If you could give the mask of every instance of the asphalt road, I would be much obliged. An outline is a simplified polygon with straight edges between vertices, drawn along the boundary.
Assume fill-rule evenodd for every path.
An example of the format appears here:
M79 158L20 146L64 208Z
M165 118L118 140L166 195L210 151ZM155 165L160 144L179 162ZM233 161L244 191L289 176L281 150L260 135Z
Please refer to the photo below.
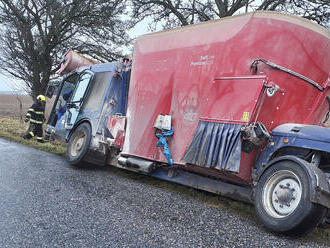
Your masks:
M170 190L162 186L162 182L151 178L109 167L97 168L89 167L82 169L78 169L71 166L61 157L0 139L0 247L131 247L326 247L327 243L318 243L310 238L293 239L267 232L257 220L240 216L231 211L213 206L181 192L184 187L178 186L179 190Z

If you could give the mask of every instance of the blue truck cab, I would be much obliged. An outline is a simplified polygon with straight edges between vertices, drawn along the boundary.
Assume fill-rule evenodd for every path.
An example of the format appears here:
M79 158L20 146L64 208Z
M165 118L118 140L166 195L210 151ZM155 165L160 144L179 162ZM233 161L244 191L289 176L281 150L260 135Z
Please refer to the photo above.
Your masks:
M79 149L85 149L89 147L87 156L83 151L85 161L101 158L104 160L105 156L95 156L93 153L101 153L105 155L106 151L105 146L114 138L106 127L108 120L108 116L118 115L119 116L125 116L130 75L130 70L123 70L122 65L114 62L81 67L63 76L63 78L56 86L57 92L50 115L47 122L46 131L46 137L52 139L56 139L68 142L72 142L70 148L71 149L67 155L69 162L75 164L83 159L77 155L82 154ZM46 95L51 96L55 86L48 87ZM88 142L89 146L84 144L84 142ZM71 137L74 133L75 137Z

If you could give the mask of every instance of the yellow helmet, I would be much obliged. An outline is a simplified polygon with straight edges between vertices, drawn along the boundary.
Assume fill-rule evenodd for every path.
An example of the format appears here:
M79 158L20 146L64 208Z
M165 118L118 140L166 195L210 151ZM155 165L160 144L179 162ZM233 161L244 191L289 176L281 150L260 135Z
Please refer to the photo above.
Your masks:
M37 101L38 100L42 102L45 102L46 100L45 96L43 95L38 95L37 97Z

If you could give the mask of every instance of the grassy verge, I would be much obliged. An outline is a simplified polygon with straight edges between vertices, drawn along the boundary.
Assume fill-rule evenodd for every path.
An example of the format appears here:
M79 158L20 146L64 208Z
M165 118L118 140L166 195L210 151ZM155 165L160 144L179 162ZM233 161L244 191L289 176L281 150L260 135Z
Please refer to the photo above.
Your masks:
M21 122L18 118L6 117L0 117L0 137L26 145L45 151L61 155L65 155L65 145L57 141L48 142L44 143L39 143L34 139L29 140L25 140L22 138L26 131L28 127L28 124L24 123Z
M257 222L253 206L251 205L236 201L210 193L198 190L188 187L160 180L140 174L135 173L128 171L113 168L112 172L124 177L134 180L140 181L153 187L158 187L170 192L174 192L188 198L192 198L197 201L201 202L207 206L225 210L230 212L233 214L249 219L257 225L262 225L258 220ZM41 144L36 142L36 140L24 140L22 137L26 132L28 125L25 123L20 122L20 120L16 118L6 117L0 117L0 137L49 152L61 155L65 155L65 144L60 143L55 141L53 142ZM330 228L316 228L313 232L302 238L300 238L303 243L306 240L327 244L330 242ZM284 235L283 238L287 238Z

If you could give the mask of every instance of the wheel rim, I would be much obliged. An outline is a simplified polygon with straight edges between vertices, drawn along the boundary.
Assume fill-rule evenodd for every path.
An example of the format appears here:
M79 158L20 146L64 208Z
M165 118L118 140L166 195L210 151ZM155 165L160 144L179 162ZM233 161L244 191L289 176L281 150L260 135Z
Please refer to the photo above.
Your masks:
M75 157L79 155L83 149L84 145L86 141L86 137L87 137L85 133L83 132L79 132L81 133L78 133L72 142L71 148L70 150L71 156Z
M267 181L263 190L263 206L267 213L271 216L275 218L283 218L293 213L298 206L300 202L302 195L302 186L299 178L294 172L286 170L281 170L273 174Z

